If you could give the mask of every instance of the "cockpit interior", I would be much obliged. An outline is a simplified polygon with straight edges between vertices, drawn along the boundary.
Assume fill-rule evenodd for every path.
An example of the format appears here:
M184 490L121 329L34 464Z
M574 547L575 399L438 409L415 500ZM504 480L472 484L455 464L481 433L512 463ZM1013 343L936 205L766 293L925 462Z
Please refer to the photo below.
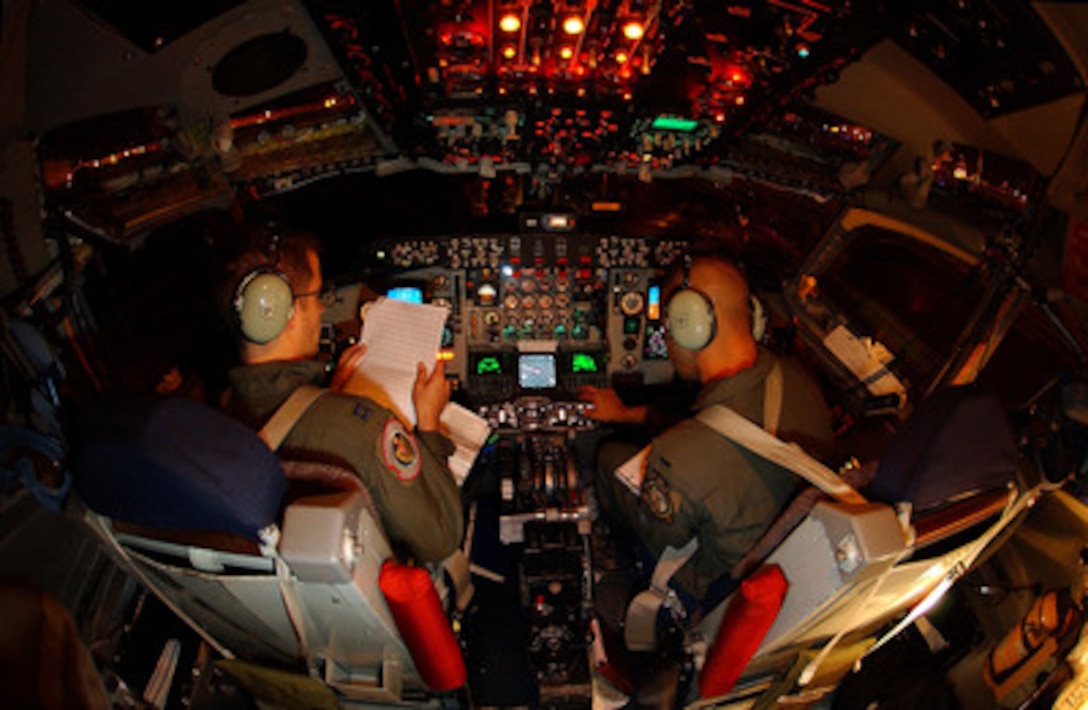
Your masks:
M80 651L60 667L17 665L65 687L79 707L594 707L1081 707L1088 694L1088 642L1080 644L1088 513L1088 4L1021 0L271 0L5 0L0 7L0 404L0 594L13 604L47 603ZM638 696L640 664L664 650L633 643L627 596L648 588L668 597L653 564L603 530L591 482L603 441L641 436L632 426L595 419L584 389L613 389L628 406L656 403L683 415L696 395L670 361L667 281L689 258L718 253L740 266L754 298L750 315L761 347L802 363L821 387L837 444L761 539L736 592L703 615L670 617L670 691ZM329 296L322 317L320 355L328 370L363 336L368 308L387 300L444 309L437 350L455 403L474 418L475 441L449 466L462 488L466 514L464 574L428 568L424 585L440 604L422 627L378 580L393 554L365 486L277 459L221 408L238 352L213 288L222 260L245 225L315 234ZM202 466L201 446L237 427L236 467L216 465L206 497L184 477ZM14 659L29 625L0 620L0 659ZM85 435L115 436L126 425L140 431L142 451ZM226 514L193 502L202 498L221 496ZM102 402L141 401L124 410Z

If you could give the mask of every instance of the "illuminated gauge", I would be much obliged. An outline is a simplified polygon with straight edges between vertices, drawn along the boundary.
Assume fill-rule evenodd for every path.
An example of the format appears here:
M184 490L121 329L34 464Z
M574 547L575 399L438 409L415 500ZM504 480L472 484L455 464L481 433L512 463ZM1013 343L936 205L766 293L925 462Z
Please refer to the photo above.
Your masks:
M571 303L571 299L569 295L565 293L558 293L555 298L555 306L561 309L564 309L569 307Z
M554 313L551 311L543 311L540 316L540 322L542 326L549 327L554 323L555 317Z
M620 308L624 315L629 316L634 316L638 315L643 311L644 303L644 298L641 292L633 291L628 291L621 296L620 301Z
M519 304L519 297L515 294L509 294L504 297L503 304L506 309L512 310L517 308Z
M520 285L521 290L526 293L530 293L535 291L537 286L536 281L532 278L525 278L521 280Z
M569 278L565 277L561 277L556 280L555 284L555 288L557 292L564 293L570 291L570 283Z
M497 292L494 285L489 283L485 283L480 285L476 293L478 303L483 306L489 306L495 303Z
M637 288L639 284L639 276L634 272L625 272L622 276L621 280L623 287L629 290L632 290Z
M544 291L551 290L553 283L550 277L543 276L538 279L538 286L539 290Z
M539 296L538 303L539 307L543 310L549 309L554 305L554 300L552 296L548 294L542 294Z
M536 305L536 297L530 294L522 297L521 301L521 305L523 309L533 309Z
M487 311L484 315L484 323L488 326L494 326L498 325L500 321L500 317L498 311Z
M444 291L449 288L450 282L449 277L444 274L440 274L433 279L432 284L432 289L435 291Z

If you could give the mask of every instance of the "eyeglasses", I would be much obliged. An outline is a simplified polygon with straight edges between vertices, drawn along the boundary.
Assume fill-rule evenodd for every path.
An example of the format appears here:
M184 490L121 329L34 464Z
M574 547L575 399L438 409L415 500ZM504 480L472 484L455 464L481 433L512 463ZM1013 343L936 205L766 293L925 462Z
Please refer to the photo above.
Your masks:
M308 297L316 297L321 301L324 306L329 307L341 302L341 297L337 294L335 285L331 283L326 283L318 290L294 295L295 300Z

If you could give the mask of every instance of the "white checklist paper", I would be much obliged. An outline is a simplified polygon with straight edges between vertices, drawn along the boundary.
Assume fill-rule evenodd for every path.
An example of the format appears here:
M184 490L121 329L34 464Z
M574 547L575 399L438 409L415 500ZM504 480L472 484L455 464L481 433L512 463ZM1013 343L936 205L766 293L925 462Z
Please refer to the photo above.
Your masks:
M352 389L368 396L391 409L407 424L414 427L416 423L416 414L412 398L418 363L423 362L429 373L434 369L441 344L442 330L448 314L447 308L428 304L416 304L382 297L367 306L361 333L361 341L366 347L366 352L356 374Z

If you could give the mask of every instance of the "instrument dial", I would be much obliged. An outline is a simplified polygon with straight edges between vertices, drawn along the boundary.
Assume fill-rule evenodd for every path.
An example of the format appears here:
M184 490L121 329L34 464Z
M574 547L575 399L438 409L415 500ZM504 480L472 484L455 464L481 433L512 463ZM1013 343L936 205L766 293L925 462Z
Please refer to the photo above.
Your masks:
M620 301L620 310L627 316L636 316L643 312L644 304L644 298L641 292L633 291L628 291L621 296Z

